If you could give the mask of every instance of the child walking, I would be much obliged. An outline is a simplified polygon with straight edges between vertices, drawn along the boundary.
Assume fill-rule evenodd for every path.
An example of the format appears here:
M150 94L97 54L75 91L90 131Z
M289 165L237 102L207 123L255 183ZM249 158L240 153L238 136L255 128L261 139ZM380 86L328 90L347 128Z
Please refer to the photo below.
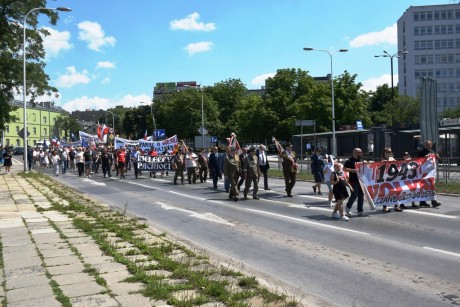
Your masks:
M333 193L336 200L336 204L333 211L332 216L333 218L342 220L343 221L347 221L350 219L344 214L343 209L343 201L350 196L349 195L347 189L347 185L353 193L353 189L349 183L348 183L342 170L343 166L341 163L334 163L334 171L330 177L331 184L333 185Z

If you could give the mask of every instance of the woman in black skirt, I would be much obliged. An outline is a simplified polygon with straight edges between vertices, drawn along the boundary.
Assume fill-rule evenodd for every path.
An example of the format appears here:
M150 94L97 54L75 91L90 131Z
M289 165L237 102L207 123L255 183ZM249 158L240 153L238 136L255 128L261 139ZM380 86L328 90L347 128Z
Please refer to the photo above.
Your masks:
M342 170L342 163L334 163L334 172L332 172L330 179L331 183L333 186L333 194L336 200L336 204L334 210L332 214L333 218L338 219L348 222L349 218L343 214L343 201L350 196L349 195L347 189L347 185L353 193L353 189L347 181L345 175Z

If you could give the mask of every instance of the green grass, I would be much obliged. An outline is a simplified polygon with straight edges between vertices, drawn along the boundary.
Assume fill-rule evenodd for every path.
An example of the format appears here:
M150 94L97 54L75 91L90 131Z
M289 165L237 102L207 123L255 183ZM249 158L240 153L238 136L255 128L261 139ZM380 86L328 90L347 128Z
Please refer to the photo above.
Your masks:
M437 182L435 188L437 193L443 193L456 194L460 194L460 182L448 182L446 185L445 181L440 180L440 181Z

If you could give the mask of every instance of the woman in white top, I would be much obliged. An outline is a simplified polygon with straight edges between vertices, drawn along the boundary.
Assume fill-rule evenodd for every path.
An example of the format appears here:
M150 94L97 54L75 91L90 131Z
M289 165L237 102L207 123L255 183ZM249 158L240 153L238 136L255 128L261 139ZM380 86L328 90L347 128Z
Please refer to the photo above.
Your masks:
M55 150L52 152L51 161L55 171L56 176L60 175L59 174L59 165L60 157Z
M328 197L329 205L334 208L334 204L332 203L333 193L333 187L330 180L332 172L334 172L334 167L335 157L332 155L326 155L327 163L325 163L323 170L326 186L327 184L328 190Z

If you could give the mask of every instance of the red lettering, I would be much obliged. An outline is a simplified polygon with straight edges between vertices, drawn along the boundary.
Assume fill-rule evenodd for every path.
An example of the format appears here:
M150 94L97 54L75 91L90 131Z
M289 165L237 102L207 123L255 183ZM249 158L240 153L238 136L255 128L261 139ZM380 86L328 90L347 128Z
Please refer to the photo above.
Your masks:
M381 197L385 197L387 194L387 190L389 195L390 194L393 188L392 184L388 183L382 183L379 188L379 192L378 196Z
M367 186L367 189L369 193L370 194L372 199L375 199L375 197L377 194L379 189L379 185L377 184L376 184L372 186Z

